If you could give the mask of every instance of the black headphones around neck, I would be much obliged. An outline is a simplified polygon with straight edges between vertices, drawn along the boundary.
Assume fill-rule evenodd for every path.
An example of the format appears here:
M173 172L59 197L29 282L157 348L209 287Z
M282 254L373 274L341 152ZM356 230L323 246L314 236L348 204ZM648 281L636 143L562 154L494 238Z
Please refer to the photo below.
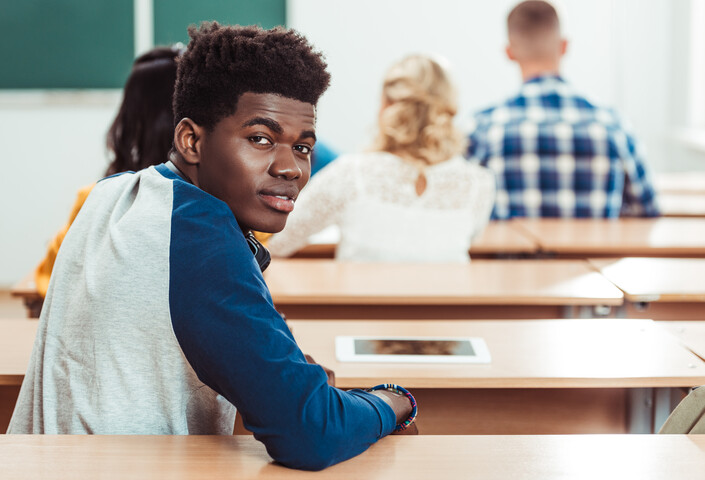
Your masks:
M245 234L245 238L251 251L255 257L261 271L264 272L271 262L271 255L265 246L260 243L250 231ZM166 167L178 176L189 183L193 184L188 177L182 172L176 166L171 160L165 162Z
M245 236L247 242L249 247L253 254L258 264L261 271L264 272L269 265L271 261L271 256L269 252L265 246L256 239L252 232L248 232Z

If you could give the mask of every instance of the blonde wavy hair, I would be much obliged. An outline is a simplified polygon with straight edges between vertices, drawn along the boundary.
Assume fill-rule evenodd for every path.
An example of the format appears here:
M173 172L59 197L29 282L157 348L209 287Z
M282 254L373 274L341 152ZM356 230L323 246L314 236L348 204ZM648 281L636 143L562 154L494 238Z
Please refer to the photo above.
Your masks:
M373 146L373 150L389 152L405 158L412 158L427 165L431 165L447 160L463 151L466 144L464 137L454 126L453 118L457 111L457 92L444 68L436 61L424 55L413 55L404 58L390 67L385 76L382 94L383 107L379 116L378 134Z

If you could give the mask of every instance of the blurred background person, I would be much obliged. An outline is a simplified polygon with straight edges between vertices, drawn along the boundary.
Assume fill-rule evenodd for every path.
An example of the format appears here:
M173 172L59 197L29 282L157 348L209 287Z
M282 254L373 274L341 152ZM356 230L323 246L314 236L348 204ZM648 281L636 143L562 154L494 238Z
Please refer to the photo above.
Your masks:
M558 16L554 7L546 1L524 1L512 9L507 18L508 42L506 55L518 64L524 82L518 94L497 105L477 113L470 127L468 159L491 169L497 177L497 195L492 218L503 219L514 217L582 217L611 218L621 216L655 216L659 214L654 191L641 150L635 138L625 127L613 110L596 106L575 91L560 75L560 64L567 48L567 41L562 37Z
M140 56L134 61L132 69L124 87L123 98L117 114L107 134L106 144L111 160L104 176L108 176L127 171L137 171L147 167L165 162L173 143L174 124L172 106L177 60L183 49L182 45L172 47L157 47ZM68 223L62 228L50 242L46 255L35 270L34 277L37 290L43 299L46 294L54 263L63 239L95 184L94 183L79 190L76 200L72 208ZM41 304L33 307L38 315Z
M288 256L306 245L310 236L331 225L338 225L341 235L335 257L343 260L432 262L467 261L471 240L487 225L494 199L494 178L488 170L465 161L460 154L465 148L464 139L453 123L457 108L456 90L444 68L432 58L413 54L392 65L385 76L378 119L378 133L371 152L342 156L314 177L300 195L283 231L273 236L268 245L273 255Z

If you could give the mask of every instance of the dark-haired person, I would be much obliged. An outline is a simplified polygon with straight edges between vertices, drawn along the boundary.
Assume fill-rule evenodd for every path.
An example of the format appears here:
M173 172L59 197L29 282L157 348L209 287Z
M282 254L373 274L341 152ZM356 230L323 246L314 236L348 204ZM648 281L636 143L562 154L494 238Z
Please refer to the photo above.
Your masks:
M316 102L330 83L324 60L299 33L281 28L265 31L255 27L222 27L214 23L190 29L191 41L179 63L174 101L176 123L171 162L98 182L67 235L56 263L30 364L8 433L185 434L232 434L236 407L244 422L275 460L294 468L320 469L358 454L380 438L413 421L412 398L386 389L344 392L328 385L322 366L307 363L281 316L276 311L261 273L266 263L249 231L277 232L283 228L299 192L309 178L310 155L315 143Z
M477 113L470 128L468 158L494 170L497 181L497 193L493 217L499 219L515 217L585 217L612 218L622 216L655 216L659 214L654 191L640 147L613 110L596 106L575 91L560 75L560 63L568 44L562 37L557 13L553 6L544 1L527 1L519 4L510 12L507 19L508 37L507 56L519 65L524 82L519 93L500 104Z
M136 58L124 88L122 101L118 112L107 134L106 143L112 159L104 175L108 176L127 171L137 171L152 165L164 163L173 143L173 116L172 105L174 86L176 78L176 61L182 49L178 47L157 47ZM58 250L68 230L95 184L80 189L70 214L69 221L50 242L47 253L36 269L34 275L36 288L41 297L45 297Z

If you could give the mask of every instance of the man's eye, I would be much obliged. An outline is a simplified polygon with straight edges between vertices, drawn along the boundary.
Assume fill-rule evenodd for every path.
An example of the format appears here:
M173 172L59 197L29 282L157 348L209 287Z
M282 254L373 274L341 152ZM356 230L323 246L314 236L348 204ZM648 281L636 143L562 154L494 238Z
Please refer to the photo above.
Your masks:
M306 145L298 145L294 148L299 152L306 155L310 154L312 150L312 148Z
M269 145L272 143L266 137L260 136L252 136L248 139L253 143L254 143L258 145Z

